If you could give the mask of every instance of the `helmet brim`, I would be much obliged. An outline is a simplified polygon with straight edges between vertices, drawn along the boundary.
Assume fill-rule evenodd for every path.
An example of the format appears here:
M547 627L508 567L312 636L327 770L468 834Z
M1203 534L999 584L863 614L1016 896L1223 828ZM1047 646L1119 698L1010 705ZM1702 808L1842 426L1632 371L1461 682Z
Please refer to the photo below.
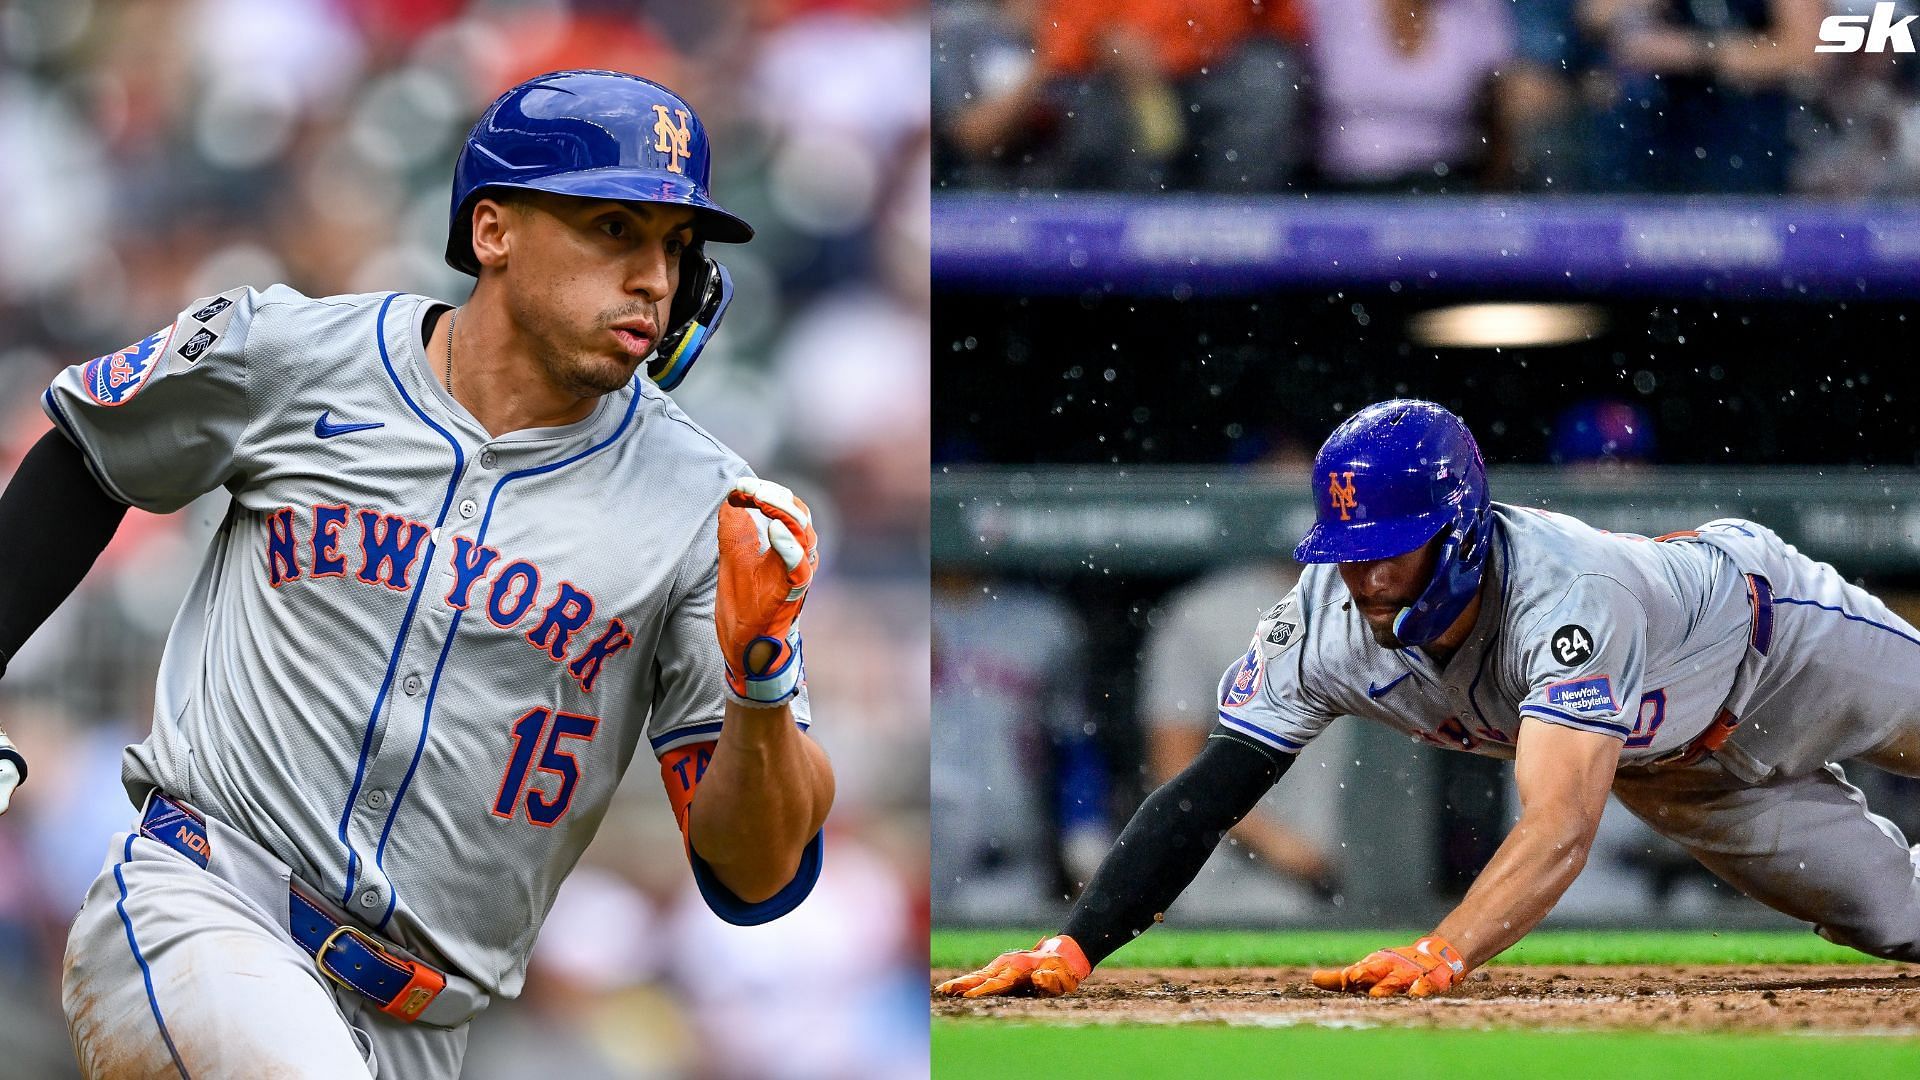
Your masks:
M1425 514L1380 521L1318 522L1307 533L1293 553L1295 560L1304 564L1360 562L1396 557L1421 548L1452 521L1451 507Z
M658 170L621 167L611 167L562 174L522 184L500 184L495 187L519 187L584 198L683 205L694 209L699 217L698 235L700 240L727 243L744 243L753 239L754 231L748 223L703 195L692 180L684 175Z
M696 212L696 237L700 242L745 243L753 239L754 231L746 221L706 197L689 177L665 171L623 167L611 167L566 173L522 182L498 181L474 189L457 212L449 233L446 261L457 270L477 276L480 269L471 248L471 210L474 202L492 192L502 190L530 190L581 198L688 206Z

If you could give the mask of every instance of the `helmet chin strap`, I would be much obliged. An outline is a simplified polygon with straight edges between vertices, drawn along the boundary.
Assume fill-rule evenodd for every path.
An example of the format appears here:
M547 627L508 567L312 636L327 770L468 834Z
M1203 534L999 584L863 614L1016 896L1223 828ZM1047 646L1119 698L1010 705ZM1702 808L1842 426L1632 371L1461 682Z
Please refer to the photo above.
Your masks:
M670 315L673 324L656 345L646 362L648 376L663 390L671 391L683 380L721 320L734 294L731 278L723 265L708 257L697 246L689 250L689 257L684 264L693 269L692 279L683 283L671 306Z
M1465 529L1451 525L1436 564L1438 568L1426 589L1416 601L1396 614L1393 625L1394 636L1407 646L1426 645L1444 634L1468 607L1477 592L1485 561L1485 520L1483 516ZM1477 551L1468 546L1462 536L1476 536Z

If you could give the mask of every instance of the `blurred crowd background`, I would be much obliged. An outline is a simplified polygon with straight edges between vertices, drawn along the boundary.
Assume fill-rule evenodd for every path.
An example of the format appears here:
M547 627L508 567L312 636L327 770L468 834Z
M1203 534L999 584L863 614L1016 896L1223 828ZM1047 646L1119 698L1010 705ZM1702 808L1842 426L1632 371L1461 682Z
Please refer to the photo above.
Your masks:
M719 251L738 287L724 327L676 398L697 421L814 506L827 550L806 618L816 728L840 778L824 874L814 896L788 919L745 931L720 924L694 894L655 768L640 760L540 940L522 1000L495 1005L475 1027L467 1077L891 1077L925 1075L928 384L928 9L902 0L0 0L0 377L0 473L48 427L35 402L54 371L141 339L194 298L237 286L285 282L310 295L400 289L461 301L471 281L442 264L452 164L468 126L501 89L548 69L602 66L646 75L675 87L697 106L714 139L716 196L760 230L753 244ZM132 821L118 778L120 747L145 735L158 647L225 500L218 495L163 520L134 511L86 584L11 664L0 687L0 721L34 763L0 835L0 1074L21 1079L72 1075L56 990L66 927L105 855L106 837Z
M1412 192L1561 191L1879 194L1920 191L1920 81L1910 54L1818 55L1811 50L1823 15L1871 13L1872 0L935 0L933 69L936 175L943 186L1033 189ZM1920 5L1902 0L1895 17L1920 13Z
M1920 82L1912 54L1816 54L1824 15L1870 16L1874 3L1829 0L933 0L935 233L961 263L1006 251L942 225L943 208L978 231L1003 211L1004 237L1062 237L1039 258L1043 282L935 279L933 910L936 924L1055 924L1144 795L1186 765L1214 723L1218 684L1261 614L1293 586L1313 451L1339 421L1366 403L1400 395L1435 398L1467 419L1492 467L1494 498L1526 502L1547 491L1609 513L1607 527L1655 535L1735 512L1764 489L1845 503L1848 517L1769 521L1913 618L1920 605L1907 495L1920 475L1920 379L1909 359L1920 290L1877 263L1910 224L1920 183ZM1171 924L1425 926L1459 899L1517 810L1506 764L1407 745L1352 722L1319 738L1167 914ZM1554 916L1590 924L1727 926L1769 918L1615 806L1594 859ZM1856 214L1885 246L1862 245L1857 279L1811 292L1779 266L1793 226L1742 216L1779 205ZM1704 270L1691 281L1624 264L1599 284L1513 268L1554 265L1556 248L1655 232ZM1858 767L1848 773L1910 836L1920 829L1920 784ZM1499 227L1481 207L1587 212L1578 227ZM1734 264L1758 235L1758 285L1723 289L1708 251ZM1290 222L1337 221L1305 243L1261 213L1279 205ZM1232 279L1284 264L1290 277L1271 288L1244 288ZM1040 214L1086 216L1083 232L1031 226ZM1416 206L1425 231L1371 226ZM1440 194L1497 194L1453 201L1453 218L1427 214Z

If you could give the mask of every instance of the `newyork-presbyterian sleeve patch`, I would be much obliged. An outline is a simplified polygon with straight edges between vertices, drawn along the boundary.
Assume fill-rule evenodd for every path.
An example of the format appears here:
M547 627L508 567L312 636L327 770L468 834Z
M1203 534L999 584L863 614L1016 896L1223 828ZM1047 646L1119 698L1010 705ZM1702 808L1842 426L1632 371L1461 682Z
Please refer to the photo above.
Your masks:
M1619 711L1609 677L1602 675L1550 684L1544 689L1547 703L1577 714L1598 715L1611 715Z

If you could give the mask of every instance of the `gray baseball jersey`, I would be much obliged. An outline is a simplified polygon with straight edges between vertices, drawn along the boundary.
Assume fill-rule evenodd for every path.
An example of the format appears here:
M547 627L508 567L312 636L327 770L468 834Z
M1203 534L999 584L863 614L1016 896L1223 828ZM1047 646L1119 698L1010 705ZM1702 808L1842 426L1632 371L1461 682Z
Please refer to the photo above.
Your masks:
M732 480L750 471L643 377L600 399L588 417L568 426L490 436L446 391L420 337L432 300L400 294L309 298L281 286L207 297L137 346L61 372L43 398L47 413L82 449L105 489L128 504L164 514L219 486L233 501L172 629L160 667L152 736L128 750L123 777L135 799L157 786L257 840L374 929L508 997L519 991L532 942L561 881L587 845L642 738L656 755L718 736L725 688L712 619L717 568L716 512ZM803 726L809 717L804 694L793 706Z
M1920 775L1920 696L1913 691L1920 633L1874 597L1753 522L1724 518L1664 542L1598 531L1565 516L1494 504L1488 579L1471 638L1442 668L1415 650L1387 650L1374 643L1332 566L1308 566L1299 587L1259 622L1253 644L1221 683L1220 723L1285 752L1296 752L1341 713L1367 717L1447 747L1511 758L1522 716L1617 737L1624 743L1612 791L1642 822L1683 845L1710 870L1750 897L1813 925L1823 936L1875 956L1920 963L1920 857L1894 823L1872 812L1837 762L1860 758L1903 775ZM1674 756L1722 715L1736 721L1724 743L1704 756Z
M1247 652L1221 680L1220 722L1283 752L1297 752L1341 714L1376 720L1437 745L1511 759L1522 717L1620 738L1623 764L1654 760L1685 746L1705 729L1729 697L1737 667L1753 646L1755 626L1747 583L1718 548L1702 543L1657 543L1640 536L1604 533L1567 516L1495 503L1481 609L1468 639L1443 667L1416 648L1389 650L1376 644L1333 565L1307 566L1298 587L1262 618Z

